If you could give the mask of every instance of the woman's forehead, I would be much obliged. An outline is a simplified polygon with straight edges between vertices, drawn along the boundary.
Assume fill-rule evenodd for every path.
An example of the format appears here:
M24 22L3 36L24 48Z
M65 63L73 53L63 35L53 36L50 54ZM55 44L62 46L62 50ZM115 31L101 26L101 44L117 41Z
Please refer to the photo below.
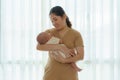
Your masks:
M54 14L50 14L50 18L55 18L60 17Z

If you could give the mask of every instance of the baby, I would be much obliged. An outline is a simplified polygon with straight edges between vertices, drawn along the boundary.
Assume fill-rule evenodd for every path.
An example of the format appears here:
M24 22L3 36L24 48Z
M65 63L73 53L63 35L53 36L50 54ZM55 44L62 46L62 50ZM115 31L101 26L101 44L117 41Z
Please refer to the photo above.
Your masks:
M45 32L40 33L37 37L37 40L39 44L61 44L63 42L58 38L53 36L49 33ZM54 51L55 55L60 55L64 58L72 57L70 56L72 55L66 54L62 52L61 51L57 52ZM82 70L78 67L77 66L75 63L71 63L71 65L76 71L80 71ZM61 46L66 46L64 44Z

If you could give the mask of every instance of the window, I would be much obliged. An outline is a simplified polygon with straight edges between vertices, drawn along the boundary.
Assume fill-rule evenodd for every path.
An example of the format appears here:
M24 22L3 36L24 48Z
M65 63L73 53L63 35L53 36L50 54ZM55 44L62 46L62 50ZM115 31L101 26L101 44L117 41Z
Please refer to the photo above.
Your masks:
M49 17L49 12L50 8L56 5L60 5L61 6L65 9L66 13L68 16L73 25L73 28L79 31L82 35L84 41L85 49L85 56L84 61L77 62L78 66L83 67L83 71L79 73L79 76L81 80L120 80L120 77L117 75L120 75L120 71L119 67L120 57L119 51L120 39L119 34L120 36L120 22L120 6L119 8L120 1L116 0L69 0L69 2L66 0L1 0L1 24L0 31L1 29L0 36L1 36L0 41L0 74L0 80L42 80L43 73L44 67L47 61L46 57L48 57L47 52L43 52L39 51L36 50L36 37L38 33L52 27Z

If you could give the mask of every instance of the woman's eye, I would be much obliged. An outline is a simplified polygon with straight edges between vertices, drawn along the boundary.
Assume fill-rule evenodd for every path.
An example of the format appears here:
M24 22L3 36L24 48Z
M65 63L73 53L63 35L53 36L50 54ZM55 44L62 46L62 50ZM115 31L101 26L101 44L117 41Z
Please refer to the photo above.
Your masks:
M58 18L53 18L54 21L58 20L56 19Z
M54 19L54 21L57 21L57 19Z

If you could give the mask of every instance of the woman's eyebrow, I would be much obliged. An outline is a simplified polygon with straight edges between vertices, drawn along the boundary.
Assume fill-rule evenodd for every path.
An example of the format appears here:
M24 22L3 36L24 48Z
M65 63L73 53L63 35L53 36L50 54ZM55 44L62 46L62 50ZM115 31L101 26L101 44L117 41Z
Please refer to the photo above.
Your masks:
M56 17L51 18L54 19L56 19Z

